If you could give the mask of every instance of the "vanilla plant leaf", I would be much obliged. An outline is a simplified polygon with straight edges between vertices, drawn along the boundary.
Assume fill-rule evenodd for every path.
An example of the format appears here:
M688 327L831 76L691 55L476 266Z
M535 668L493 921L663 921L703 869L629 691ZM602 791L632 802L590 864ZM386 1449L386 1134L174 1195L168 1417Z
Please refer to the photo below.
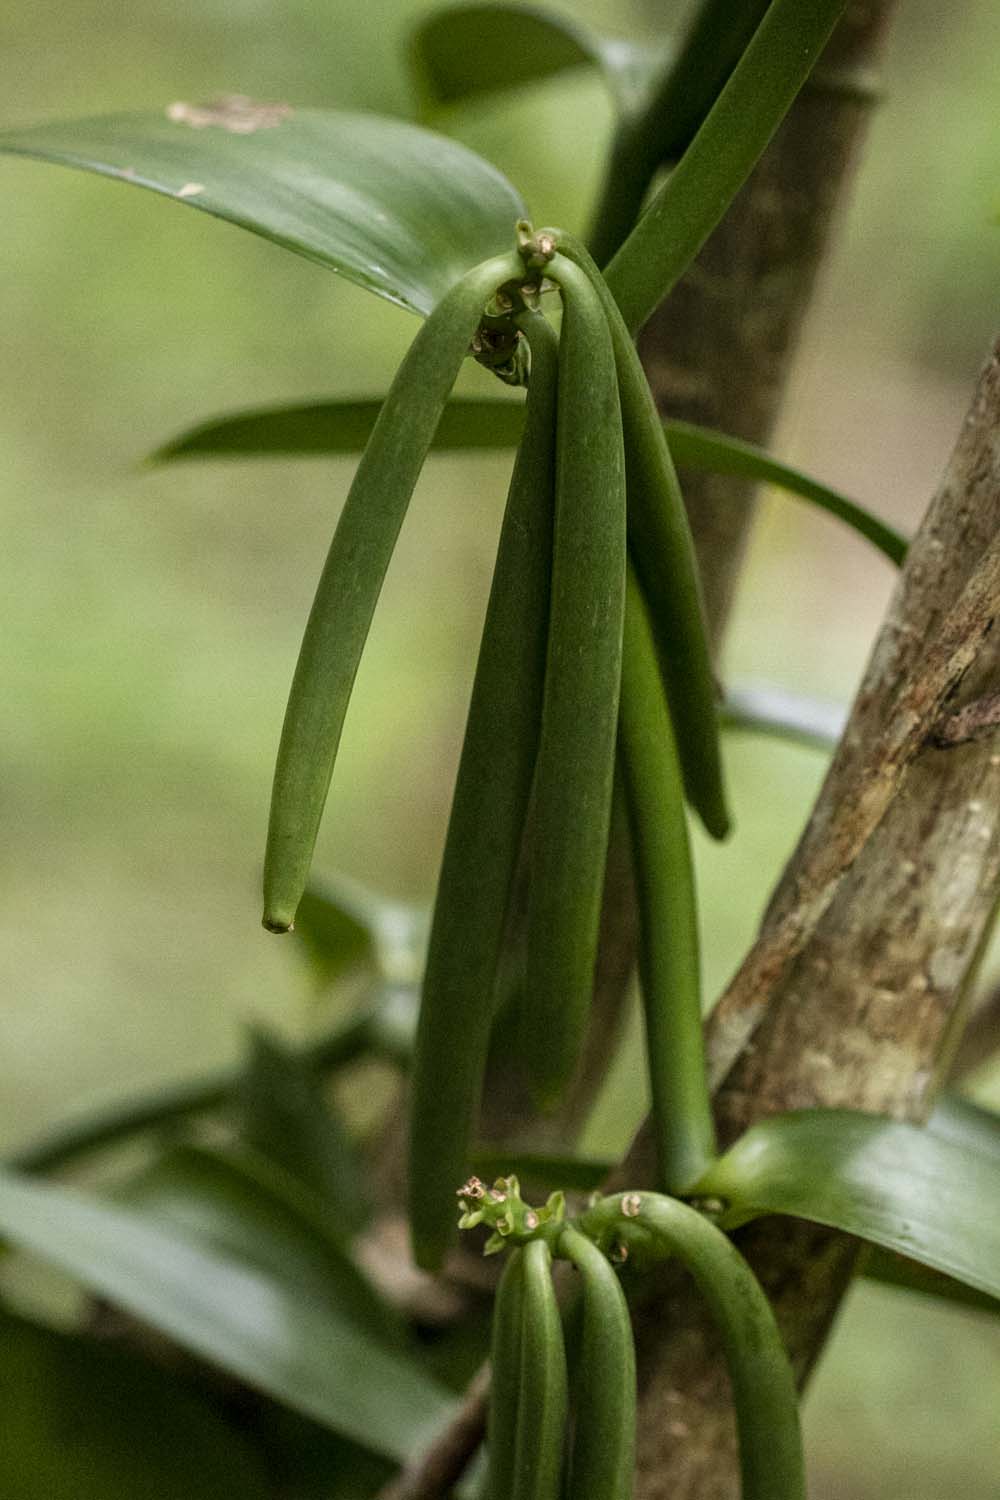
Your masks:
M830 1226L929 1266L994 1297L1000 1296L1000 1120L979 1110L975 1131L950 1136L935 1128L847 1110L815 1109L771 1116L755 1124L714 1164L696 1186L696 1194L721 1198L725 1206L723 1224L730 1226L767 1214L786 1214Z
M0 151L89 171L149 189L238 225L325 266L385 299L425 316L456 281L479 262L513 248L515 223L526 211L518 192L496 168L457 142L407 122L373 115L254 102L239 95L201 105L177 102L156 113L124 114L1 131Z

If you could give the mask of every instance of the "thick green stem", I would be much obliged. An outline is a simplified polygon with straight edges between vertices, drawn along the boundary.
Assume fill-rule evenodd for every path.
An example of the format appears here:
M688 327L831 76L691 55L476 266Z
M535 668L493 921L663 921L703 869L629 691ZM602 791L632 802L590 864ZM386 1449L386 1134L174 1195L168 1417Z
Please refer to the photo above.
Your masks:
M704 1053L695 890L683 796L683 786L670 718L662 694L654 646L643 598L634 571L630 570L626 598L619 747L625 780L640 914L640 972L660 1185L668 1192L681 1191L695 1181L715 1155L715 1137Z
M703 0L679 54L670 61L642 109L622 120L615 137L599 203L587 239L597 264L606 265L638 219L652 176L660 165L676 158L687 147L742 54L767 7L768 0Z
M538 746L546 656L554 505L558 340L544 316L527 312L520 321L531 346L531 372L525 427L512 478L479 655L439 881L423 989L413 1069L410 1124L410 1209L415 1252L420 1264L436 1267L454 1234L454 1194L465 1173L473 1124L477 1116L494 1010L493 995L507 909L520 851Z
M693 1276L719 1331L728 1364L737 1419L743 1500L806 1500L805 1473L794 1375L767 1298L747 1264L730 1240L703 1215L684 1203L652 1193L624 1193L603 1199L581 1218L579 1227L602 1247L622 1246L638 1255L677 1256Z
M689 266L752 170L806 79L846 5L846 0L772 0L771 6L687 151L607 267L607 279L630 330L638 330Z

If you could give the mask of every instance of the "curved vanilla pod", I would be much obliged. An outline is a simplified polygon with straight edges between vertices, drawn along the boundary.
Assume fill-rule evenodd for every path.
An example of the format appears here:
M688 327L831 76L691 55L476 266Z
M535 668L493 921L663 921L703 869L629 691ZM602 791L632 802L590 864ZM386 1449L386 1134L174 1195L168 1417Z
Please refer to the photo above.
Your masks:
M730 827L722 770L716 691L703 607L697 561L680 487L663 428L636 349L610 289L584 246L573 237L555 229L543 232L555 238L562 254L583 268L594 284L610 325L619 380L627 466L629 547L649 606L651 622L674 727L687 796L712 837L724 838Z
M515 1248L509 1255L499 1283L494 1303L492 1324L490 1398L487 1426L487 1450L488 1462L486 1496L491 1500L506 1500L506 1490L510 1481L511 1465L516 1453L519 1396L522 1382L522 1318L524 1271L523 1252Z
M639 962L659 1185L667 1192L682 1192L704 1173L715 1154L715 1136L704 1052L696 899L680 768L669 713L664 698L648 616L634 569L630 564L627 583L618 751L625 784L639 912Z
M362 457L332 541L307 624L290 693L275 770L264 872L264 924L270 931L289 931L305 886L352 687L379 593L405 513L446 401L488 300L500 284L524 273L514 255L495 258L475 268L447 293L420 329L394 379Z
M569 1464L567 1492L575 1500L632 1500L635 1455L636 1403L635 1353L629 1312L619 1280L605 1256L590 1239L568 1225L559 1236L557 1253L574 1263L582 1278L582 1328L572 1376L572 1393L575 1421Z
M557 439L556 515L548 650L540 743L534 793L523 1032L525 1063L540 1101L552 1104L571 1077L582 1043L592 993L611 809L620 681L626 547L624 454L617 380L608 323L589 278L578 266L557 254L545 271L562 289L564 309L560 340Z
M806 1500L805 1474L797 1395L792 1369L769 1303L749 1266L726 1235L693 1207L658 1194L633 1192L605 1198L581 1217L580 1228L606 1249L618 1245L662 1257L675 1254L690 1271L711 1312L722 1341L730 1375L737 1422L743 1500Z
M528 311L518 319L530 345L531 365L525 425L511 480L442 861L424 979L411 1084L410 1117L410 1215L415 1258L420 1266L436 1268L454 1234L455 1189L467 1170L469 1145L477 1114L493 1015L493 990L508 901L518 859L537 752L545 668L553 526L558 341L543 315Z
M562 1488L563 1459L568 1409L567 1375L562 1326L551 1275L551 1252L544 1240L531 1240L522 1249L521 1374L517 1416L517 1430L508 1485L493 1500L559 1500Z

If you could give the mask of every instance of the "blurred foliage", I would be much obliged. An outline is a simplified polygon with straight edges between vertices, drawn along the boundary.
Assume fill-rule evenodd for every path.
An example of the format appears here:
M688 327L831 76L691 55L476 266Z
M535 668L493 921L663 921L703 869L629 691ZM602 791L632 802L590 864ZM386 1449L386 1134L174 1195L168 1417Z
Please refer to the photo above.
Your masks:
M139 194L25 162L2 163L6 231L0 254L5 339L0 369L0 476L5 536L0 797L4 816L0 1037L14 1062L0 1100L0 1138L12 1142L75 1108L234 1058L238 1017L251 1015L300 1038L352 998L341 991L320 998L292 938L277 941L258 930L256 889L274 750L303 620L352 467L348 461L235 463L140 472L137 461L171 433L210 414L263 401L380 394L415 326L410 318L237 231ZM1000 49L1000 12L990 0L962 0L944 13L930 0L903 0L887 70L888 93L809 328L778 451L911 529L931 492L997 319L1000 189L995 59ZM431 898L509 463L501 456L435 459L406 525L358 681L319 852L322 864L404 900ZM197 0L8 1L0 18L3 124L153 105L225 93L412 112L402 44L418 0ZM983 1455L996 1408L998 1331L972 1314L916 1304L900 1292L854 1292L808 1408L818 1498L991 1496L996 1479ZM825 518L786 506L764 509L728 651L731 672L841 699L849 694L892 583L890 568ZM822 755L741 736L727 741L739 833L721 849L698 838L707 993L716 994L746 942L823 773ZM580 228L599 171L610 106L597 77L585 73L443 114L438 123L504 166L542 218ZM637 1031L623 1050L584 1144L592 1151L616 1150L640 1112ZM664 9L648 0L594 0L573 10L610 30L652 32ZM468 393L496 393L480 369L462 377Z

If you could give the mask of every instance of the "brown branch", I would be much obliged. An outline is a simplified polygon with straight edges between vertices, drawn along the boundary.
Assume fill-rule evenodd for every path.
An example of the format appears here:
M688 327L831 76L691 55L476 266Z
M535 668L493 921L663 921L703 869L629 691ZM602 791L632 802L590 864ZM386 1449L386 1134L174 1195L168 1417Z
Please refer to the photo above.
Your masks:
M404 1469L379 1492L378 1500L433 1500L446 1494L458 1483L484 1437L490 1378L489 1365L484 1363L471 1382L454 1419L439 1435L432 1446Z
M795 959L782 967L759 1030L717 1093L717 1111L722 1141L731 1140L755 1119L781 1109L842 1106L918 1119L926 1112L961 1018L968 978L976 963L1000 891L1000 758L989 741L974 740L945 752L926 742L916 750L907 776ZM1000 545L1000 360L995 353L985 369L941 488L915 540L852 711L845 737L767 921L780 925L800 896L802 871L815 867L816 850L855 798L855 778L864 777L873 744L884 744L904 702L925 701L920 684L928 656L942 674L945 642L988 574ZM725 1373L710 1330L687 1285L668 1276L656 1304L657 1337L638 1328L641 1386L639 1500L670 1493L672 1500L732 1500L738 1491L735 1444ZM769 1292L801 1382L808 1377L852 1272L857 1247L847 1237L790 1220L765 1220L742 1232L739 1242ZM965 703L980 699L1000 677L1000 631L984 637L982 617L973 610L966 619L980 646L957 693ZM643 1131L617 1179L633 1186L651 1181L653 1157L649 1132ZM712 1018L708 1038L726 1054L725 1023Z

